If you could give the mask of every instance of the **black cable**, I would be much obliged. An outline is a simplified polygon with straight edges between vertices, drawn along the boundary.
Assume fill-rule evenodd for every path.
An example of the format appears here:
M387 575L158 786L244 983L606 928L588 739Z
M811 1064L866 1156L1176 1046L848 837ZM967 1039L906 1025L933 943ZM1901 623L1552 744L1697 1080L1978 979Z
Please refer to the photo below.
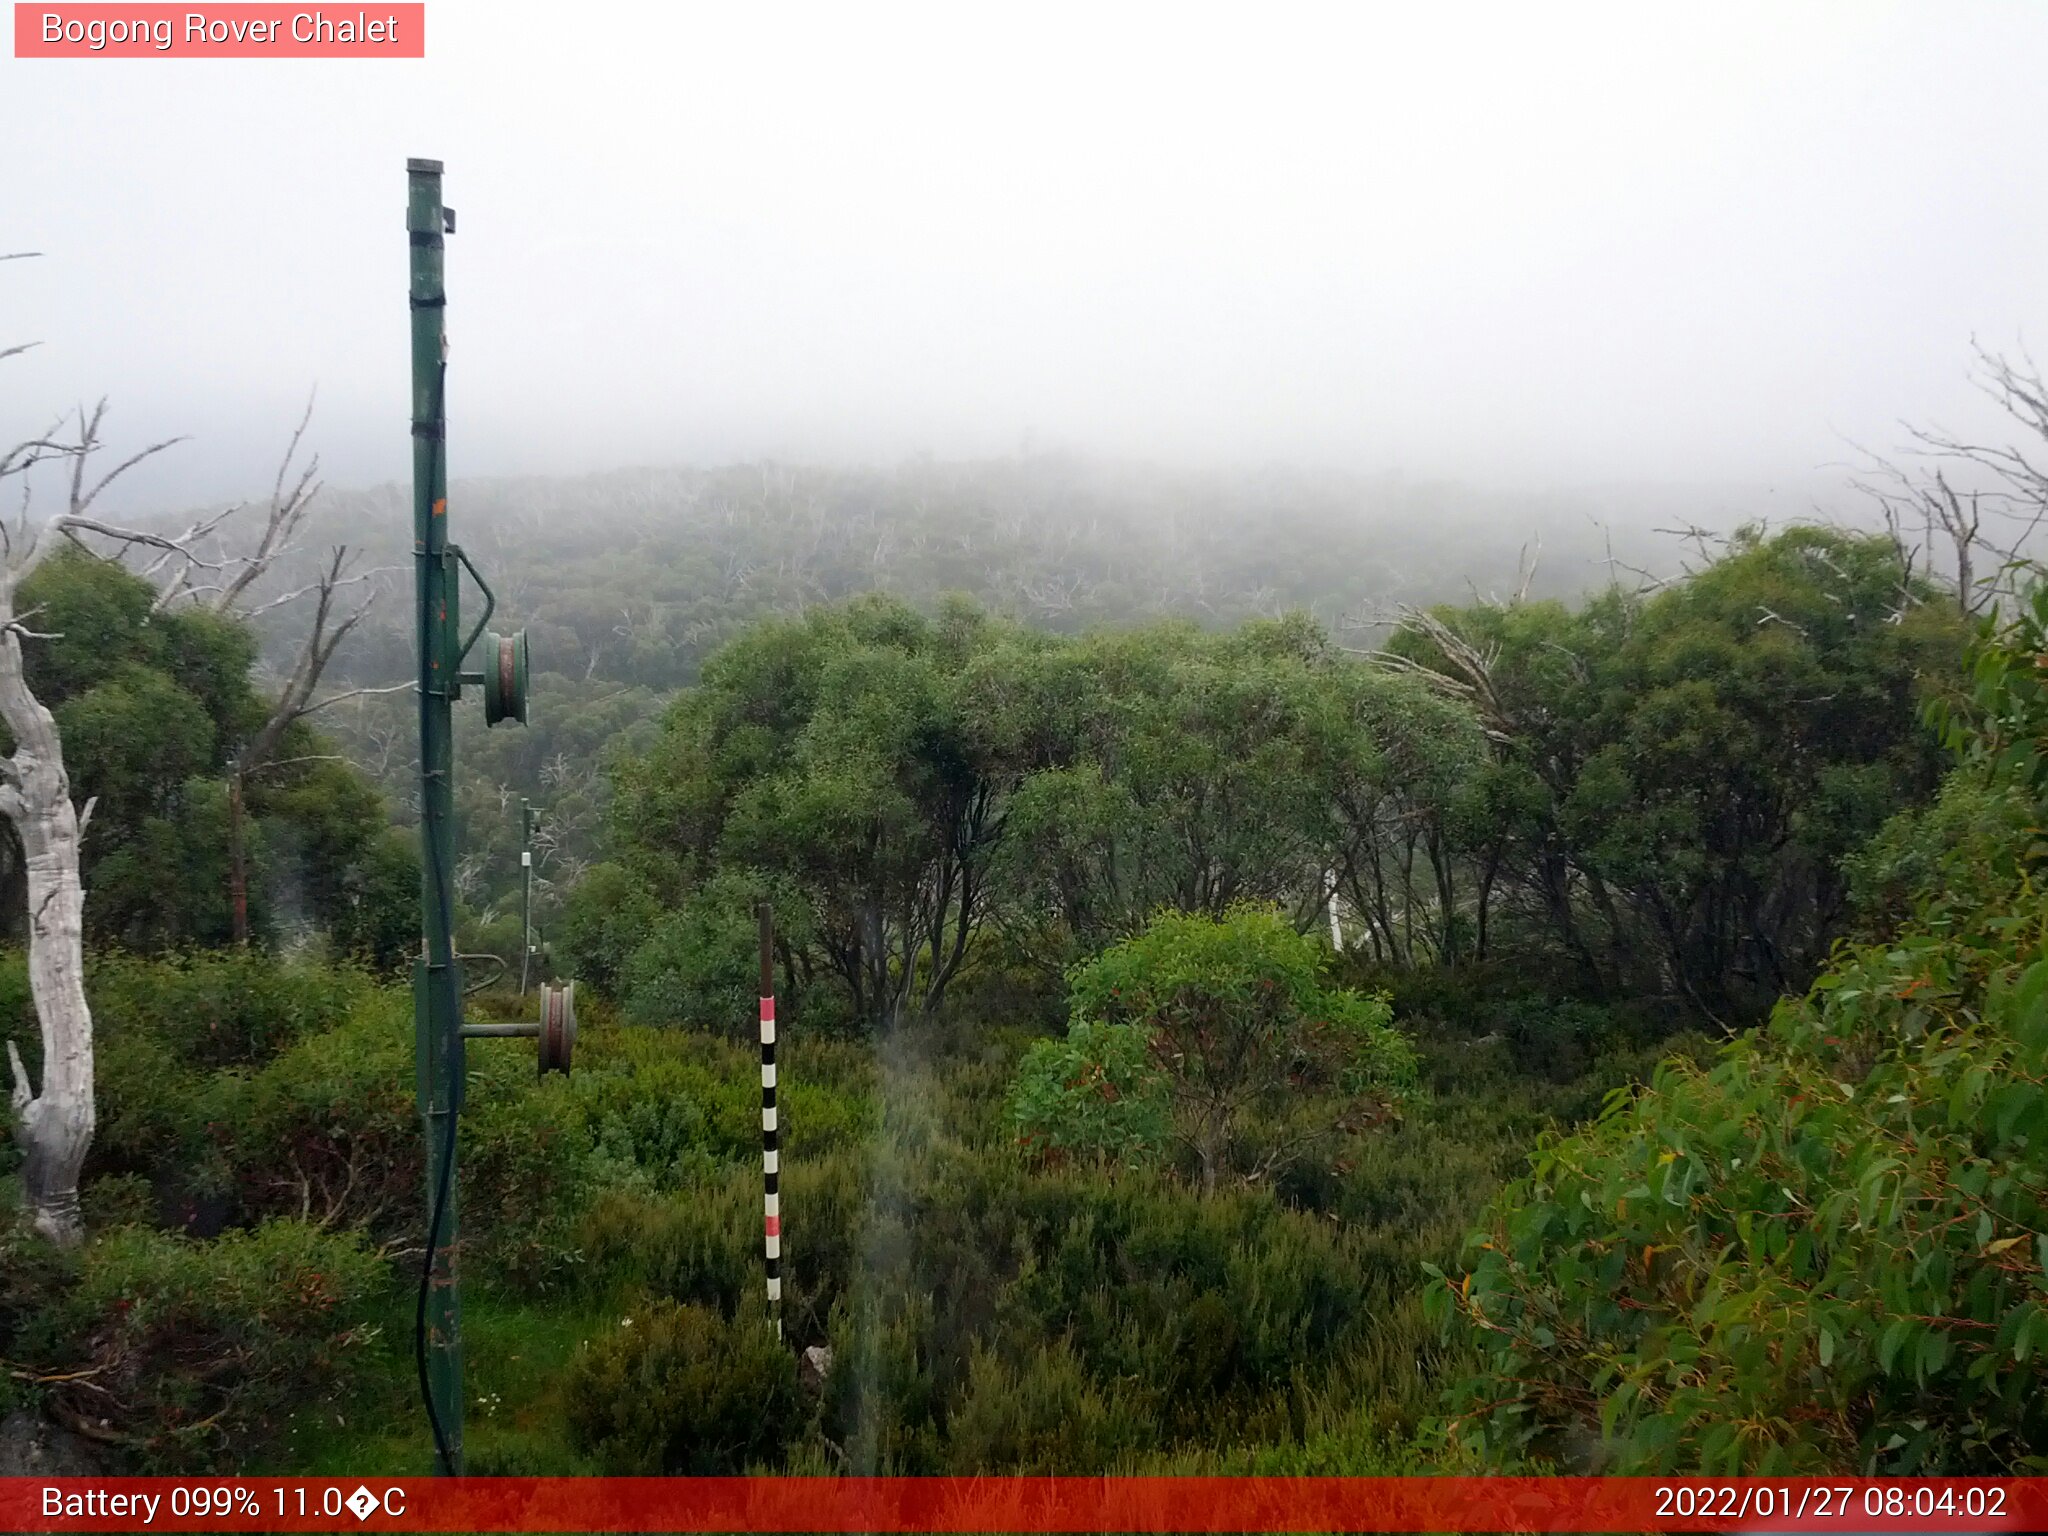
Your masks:
M419 1389L428 1416L442 1473L455 1474L445 1429L436 1408L429 1379L427 1310L441 1230L451 1189L458 1115L451 1091L440 1162L416 1304L415 1351ZM448 907L448 892L437 839L430 834L425 838L440 911L443 945L452 958L452 919ZM445 431L432 433L426 492L431 499ZM443 356L437 378L434 423L438 428L444 422L446 360ZM420 638L424 658L428 636L423 628ZM421 694L422 710L427 707L427 692Z
M436 1252L452 1179L457 1119L456 1111L451 1107L447 1112L447 1124L442 1146L440 1175L430 1221L427 1246L417 1298L415 1337L416 1366L422 1399L426 1409L443 1475L455 1475L446 1435L434 1402L428 1374L427 1340L428 1336L427 1310Z

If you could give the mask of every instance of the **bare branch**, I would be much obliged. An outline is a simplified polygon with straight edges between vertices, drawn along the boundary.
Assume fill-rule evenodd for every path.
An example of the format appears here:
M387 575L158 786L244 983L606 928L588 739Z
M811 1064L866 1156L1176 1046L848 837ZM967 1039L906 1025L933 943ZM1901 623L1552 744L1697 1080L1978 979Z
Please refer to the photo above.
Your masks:
M1947 546L1957 601L1966 613L1977 613L2011 587L2011 568L2026 558L2029 546L2048 523L2048 468L2039 456L2048 443L2048 388L2023 348L2016 361L1988 350L1972 338L1975 367L1972 381L2024 435L2020 443L1994 443L1934 426L1906 425L1910 456L1932 466L1931 470L1907 469L1862 449L1865 466L1851 484L1874 499L1902 556L1916 560L1920 550L1907 546L1904 529L1917 524L1926 545Z
M1473 643L1432 612L1406 607L1400 614L1400 625L1430 641L1446 663L1440 668L1382 649L1356 652L1380 667L1417 677L1444 692L1471 703L1485 733L1496 742L1510 741L1517 735L1517 722L1495 689L1492 673L1499 656L1492 648Z
M1784 617L1765 605L1758 605L1761 616L1757 622L1757 627L1762 627L1766 624L1774 622L1781 624L1804 636L1808 634L1807 630L1796 622Z
M160 549L208 569L218 569L216 565L203 560L177 539L143 530L113 525L73 514L66 514L56 519L58 530L74 538L80 532L91 533L114 540L122 544Z
M261 767L274 751L289 725L315 708L311 696L338 646L369 612L378 594L373 590L344 618L334 622L334 594L351 580L344 575L350 559L346 545L334 548L321 578L311 590L315 597L312 621L296 661L266 721L245 747L242 756L245 773Z
M252 618L321 590L324 579L295 589L246 611L245 617ZM331 584L335 588L354 585L374 580L378 576L397 572L401 567L378 567L347 576Z
M88 414L82 405L78 411L80 431L74 455L69 514L72 518L83 518L94 502L115 480L149 458L188 439L182 436L150 444L119 463L105 474L88 490L84 488L85 466L100 446L99 428L107 410L107 401L103 396Z
M354 688L308 704L299 712L302 717L353 698L416 691L417 683L409 680L401 683L383 686Z
M79 450L77 445L57 439L53 436L61 422L47 429L45 436L23 440L0 455L0 477L21 474L39 462L75 455Z
M1520 578L1514 600L1516 604L1525 603L1541 563L1542 553L1542 542L1540 532L1534 536L1534 552L1532 557L1527 543L1518 556L1518 567Z
M12 1076L11 1101L16 1118L20 1118L33 1100L34 1094L28 1073L14 1039L10 1038L5 1042Z
M241 568L209 605L217 612L228 612L246 589L265 574L292 545L292 539L309 514L321 487L316 479L320 459L314 454L287 491L286 485L312 415L315 396L309 392L308 402L291 436L277 472L262 533L253 552L241 559ZM293 596L301 596L318 588L306 588Z
M273 759L262 764L245 770L244 776L247 777L259 771L266 772L306 763L317 762L347 762L347 758L340 754L325 753L327 754L302 754L287 758Z

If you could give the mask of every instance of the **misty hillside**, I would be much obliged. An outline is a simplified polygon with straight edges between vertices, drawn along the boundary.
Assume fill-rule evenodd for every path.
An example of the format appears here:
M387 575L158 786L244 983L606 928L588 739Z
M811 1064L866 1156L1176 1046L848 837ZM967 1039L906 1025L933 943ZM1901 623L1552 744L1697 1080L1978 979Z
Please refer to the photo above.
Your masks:
M1514 496L1456 485L1272 467L1227 474L1047 455L975 462L911 461L887 470L760 464L707 469L632 469L574 479L514 478L455 482L450 509L459 540L494 581L493 628L528 630L534 681L527 728L488 732L471 712L459 712L458 799L464 822L463 889L489 922L514 898L518 799L545 809L539 909L545 919L600 847L607 755L641 743L666 698L695 681L704 660L754 622L877 591L928 610L953 593L1035 629L1070 635L1173 617L1220 631L1252 618L1306 611L1348 646L1375 647L1403 608L1448 602L1579 596L1617 582L1630 588L1676 571L1704 547L1660 530L1728 526L1775 511L1770 494L1695 489ZM271 584L288 591L327 548L346 543L384 587L372 612L334 660L332 692L387 685L410 675L413 664L410 499L400 487L324 492L295 567L282 568ZM380 784L400 821L410 823L416 790L409 694L357 695L320 716L345 753ZM272 662L299 642L289 607L266 628ZM465 587L464 615L481 614L481 596Z
M994 612L1061 633L1175 615L1212 628L1300 609L1338 630L1367 626L1404 606L1514 595L1571 597L1643 571L1674 573L1687 549L1659 529L1703 525L1719 530L1784 512L1767 492L1720 494L1707 490L1508 495L1449 484L1281 468L1208 474L1108 461L1040 456L972 462L914 461L884 471L763 464L707 469L633 469L586 477L458 480L450 502L460 540L495 577L499 626L528 629L536 673L670 690L692 681L702 659L751 619L876 590L927 605L946 593L966 594ZM310 551L343 542L389 572L392 593L337 662L337 675L368 683L406 676L412 664L409 497L398 487L329 492L306 540Z

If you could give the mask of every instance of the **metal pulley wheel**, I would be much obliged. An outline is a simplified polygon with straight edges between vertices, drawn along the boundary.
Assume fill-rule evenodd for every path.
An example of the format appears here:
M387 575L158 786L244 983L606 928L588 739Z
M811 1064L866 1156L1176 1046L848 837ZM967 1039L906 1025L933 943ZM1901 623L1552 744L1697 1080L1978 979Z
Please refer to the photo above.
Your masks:
M573 993L575 983L571 982L561 987L543 984L540 990L541 1014L537 1043L539 1071L543 1074L552 1071L569 1073L576 1033Z
M480 660L483 680L486 725L495 725L509 719L524 723L527 717L528 649L526 633L521 629L510 634L486 632L482 639Z

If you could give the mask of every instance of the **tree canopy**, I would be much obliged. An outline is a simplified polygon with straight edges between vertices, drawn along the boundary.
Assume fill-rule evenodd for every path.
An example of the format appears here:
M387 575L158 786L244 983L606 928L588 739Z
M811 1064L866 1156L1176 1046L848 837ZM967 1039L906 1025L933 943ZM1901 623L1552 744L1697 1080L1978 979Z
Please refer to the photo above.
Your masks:
M19 598L38 636L25 655L28 681L53 712L65 743L76 797L94 805L81 857L90 939L149 949L224 943L231 936L228 767L269 713L254 673L256 639L244 622L194 606L156 606L157 588L118 564L72 547L53 554L25 581ZM257 933L273 938L293 927L332 936L342 950L390 963L410 944L417 875L408 851L389 834L387 810L376 791L305 723L289 726L271 767L248 781L245 838L253 853L252 918Z

